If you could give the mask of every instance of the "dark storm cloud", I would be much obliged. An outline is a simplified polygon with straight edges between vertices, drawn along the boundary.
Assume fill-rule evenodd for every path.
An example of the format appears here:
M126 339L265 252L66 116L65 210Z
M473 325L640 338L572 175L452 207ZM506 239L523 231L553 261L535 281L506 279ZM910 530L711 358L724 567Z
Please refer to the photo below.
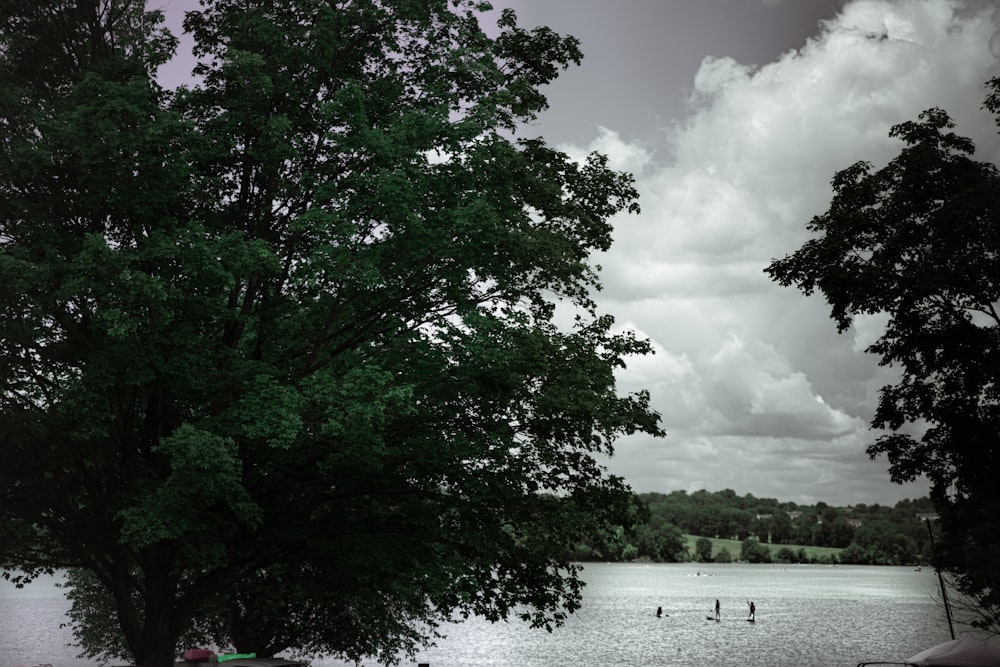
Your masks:
M755 0L624 0L615 3L596 0L509 0L496 5L512 6L525 25L545 25L581 39L585 66L565 72L549 89L553 107L537 126L541 134L554 142L576 141L593 135L598 126L612 127L627 137L643 136L649 138L684 114L696 72L705 56L728 57L742 63L761 65L803 45L807 36L813 34L819 21L833 16L841 0L796 0L771 8Z

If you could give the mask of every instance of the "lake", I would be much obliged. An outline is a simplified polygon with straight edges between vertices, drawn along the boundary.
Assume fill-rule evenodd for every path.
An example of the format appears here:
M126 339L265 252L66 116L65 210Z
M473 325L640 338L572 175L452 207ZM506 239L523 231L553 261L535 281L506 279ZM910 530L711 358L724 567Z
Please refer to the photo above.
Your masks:
M901 660L951 638L943 610L937 603L937 580L933 571L903 567L718 564L594 564L586 564L583 608L551 634L516 623L496 624L475 620L445 628L449 636L417 657L433 667L566 667L618 665L656 665L713 667L853 667L862 660ZM18 590L7 582L0 582L0 667L49 663L56 667L93 667L93 663L75 658L78 651L65 645L73 639L67 629L61 627L68 604L51 578ZM313 667L345 667L348 663L325 659L312 659ZM722 621L708 621L717 597L721 601ZM747 600L755 601L757 622L747 623ZM664 618L655 617L656 607L663 607Z

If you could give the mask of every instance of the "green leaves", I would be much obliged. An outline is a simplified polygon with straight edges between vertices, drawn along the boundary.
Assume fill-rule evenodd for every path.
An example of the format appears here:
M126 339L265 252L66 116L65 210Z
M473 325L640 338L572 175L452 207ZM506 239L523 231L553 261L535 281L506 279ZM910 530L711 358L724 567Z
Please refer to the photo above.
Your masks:
M172 41L132 3L89 0L74 8L54 0L46 12L0 4L0 20L63 39L43 44L18 27L0 49L0 134L0 400L5 452L39 452L0 471L0 480L48 479L42 484L10 484L0 515L20 537L42 526L37 542L1 555L14 566L46 549L54 563L86 566L115 602L124 639L137 664L172 664L174 640L190 628L213 628L215 640L265 654L285 647L391 661L420 644L454 611L499 619L521 615L534 625L549 628L579 604L580 585L567 554L582 537L624 524L634 511L629 489L597 463L620 436L638 431L663 435L646 393L619 396L613 375L629 355L650 353L648 344L615 329L591 298L599 283L589 254L609 248L613 215L638 210L632 176L613 171L599 153L579 163L518 130L546 106L541 87L581 57L577 41L543 28L525 30L505 11L495 38L480 29L477 3L437 0L244 2L213 0L185 17L200 60L191 86L162 92L150 75ZM575 325L562 329L553 320L556 299L579 313ZM120 22L93 23L88 11L121 9ZM86 581L84 616L99 607ZM98 46L83 55L79 34Z
M243 483L243 466L235 442L184 424L168 437L162 439L155 452L169 460L169 475L158 481L155 487L143 491L135 504L126 507L118 513L122 520L121 541L133 548L140 549L155 543L173 540L190 541L210 545L214 542L220 543L256 526L260 520L260 512Z
M260 376L247 383L249 389L242 398L238 410L243 420L242 435L249 440L260 440L271 446L287 449L295 443L304 428L300 414L305 399L292 387L282 385L269 376Z

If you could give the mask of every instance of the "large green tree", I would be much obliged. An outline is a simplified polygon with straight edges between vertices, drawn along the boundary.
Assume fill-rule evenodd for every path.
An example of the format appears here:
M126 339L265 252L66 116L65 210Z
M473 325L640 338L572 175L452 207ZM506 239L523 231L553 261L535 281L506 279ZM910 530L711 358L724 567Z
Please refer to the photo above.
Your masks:
M882 389L872 426L884 432L867 450L872 457L887 455L893 480L902 483L923 475L929 479L944 533L937 563L956 575L961 590L974 596L987 625L1000 617L1000 388L1000 173L994 164L973 159L973 142L952 132L953 123L943 110L935 108L892 128L890 135L906 143L900 154L880 170L863 161L838 173L833 180L834 197L827 212L814 218L807 227L817 235L791 255L773 262L766 271L782 285L795 285L807 294L819 290L826 298L839 331L846 330L858 314L886 314L887 326L868 351L899 372L899 381ZM1000 80L992 80L986 106L1000 118Z
M579 604L581 582L566 555L579 539L632 522L636 508L628 487L597 462L623 433L662 434L646 394L618 395L614 375L628 357L650 348L597 311L590 295L600 284L589 254L610 247L612 215L637 209L631 177L611 170L601 154L577 163L522 130L547 104L539 89L581 56L577 42L544 28L526 31L505 11L491 37L479 25L483 4L462 0L214 0L185 17L199 61L191 87L164 91L154 77L177 43L139 0L2 0L0 4L0 448L0 560L28 577L51 568L75 568L75 615L86 652L164 666L173 662L179 638L193 633L265 655L290 647L354 658L375 654L386 660L421 643L455 611L498 619L517 615L540 627L557 623ZM100 614L106 599L119 627L109 629Z

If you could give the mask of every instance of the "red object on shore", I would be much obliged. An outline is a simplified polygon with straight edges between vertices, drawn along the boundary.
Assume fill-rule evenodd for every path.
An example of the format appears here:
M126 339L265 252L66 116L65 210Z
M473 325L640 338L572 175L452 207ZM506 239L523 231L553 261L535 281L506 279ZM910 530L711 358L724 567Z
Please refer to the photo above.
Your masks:
M187 649L182 656L185 661L197 662L198 661L206 661L215 655L211 650L205 649Z

